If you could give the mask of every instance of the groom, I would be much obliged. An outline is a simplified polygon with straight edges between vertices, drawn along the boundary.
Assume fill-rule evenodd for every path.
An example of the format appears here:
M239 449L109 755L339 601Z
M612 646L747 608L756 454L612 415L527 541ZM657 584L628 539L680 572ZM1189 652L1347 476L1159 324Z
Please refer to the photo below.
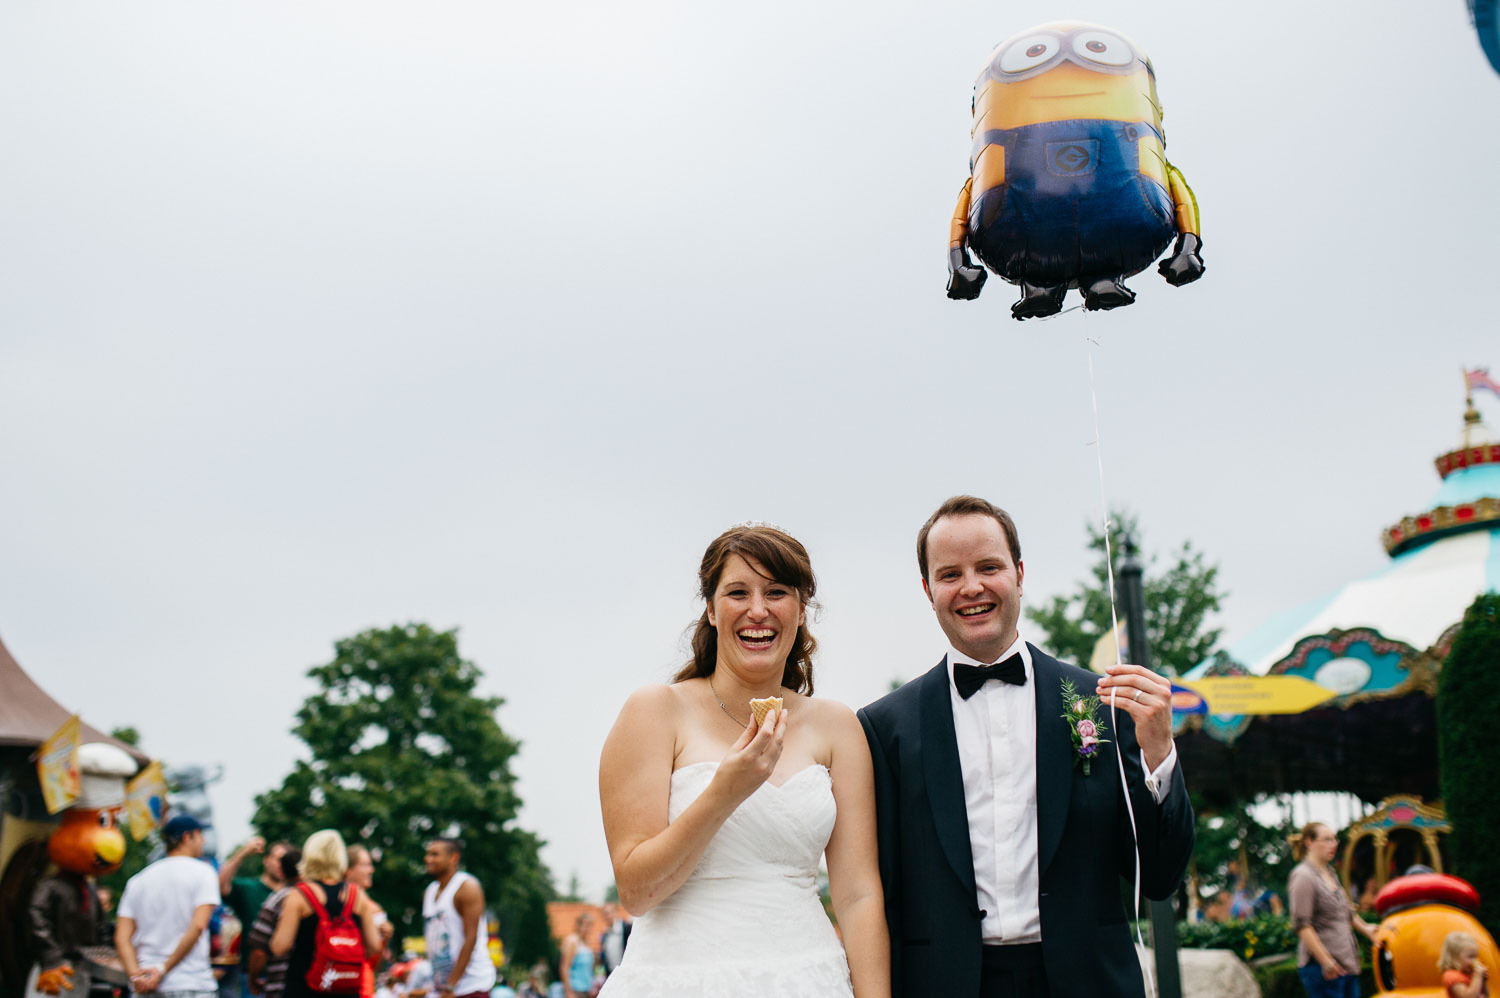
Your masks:
M893 998L1058 998L1144 995L1144 986L1126 917L1137 851L1115 751L1121 752L1138 841L1142 890L1149 898L1168 898L1180 881L1193 846L1193 817L1171 736L1170 684L1138 666L1112 666L1106 678L1060 662L1021 640L1017 631L1024 571L1016 529L1008 514L983 499L960 495L945 502L918 532L918 559L925 591L951 648L931 671L859 711L874 762L880 865L890 932ZM1103 704L1089 716L1065 710L1065 681L1085 696L1097 692Z

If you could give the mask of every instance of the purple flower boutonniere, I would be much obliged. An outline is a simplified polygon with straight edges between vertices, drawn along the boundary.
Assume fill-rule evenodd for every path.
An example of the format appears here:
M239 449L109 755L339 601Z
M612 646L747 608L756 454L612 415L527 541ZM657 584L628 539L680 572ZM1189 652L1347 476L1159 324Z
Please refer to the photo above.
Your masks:
M1098 753L1101 745L1109 743L1102 735L1106 726L1094 715L1100 704L1098 697L1080 695L1070 680L1063 680L1062 685L1062 699L1065 710L1062 716L1068 724L1076 755L1076 761L1080 763L1085 776L1090 775L1092 760Z

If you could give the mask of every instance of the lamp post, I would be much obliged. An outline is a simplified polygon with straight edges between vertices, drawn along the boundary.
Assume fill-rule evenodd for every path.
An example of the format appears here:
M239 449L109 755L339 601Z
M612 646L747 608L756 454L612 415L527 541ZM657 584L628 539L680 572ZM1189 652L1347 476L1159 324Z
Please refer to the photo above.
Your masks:
M1130 662L1148 669L1152 667L1145 622L1144 571L1134 539L1130 534L1122 536L1122 559L1116 574L1117 601L1124 611ZM1169 901L1149 900L1149 911L1156 971L1158 998L1181 998L1180 968L1177 953L1173 907Z

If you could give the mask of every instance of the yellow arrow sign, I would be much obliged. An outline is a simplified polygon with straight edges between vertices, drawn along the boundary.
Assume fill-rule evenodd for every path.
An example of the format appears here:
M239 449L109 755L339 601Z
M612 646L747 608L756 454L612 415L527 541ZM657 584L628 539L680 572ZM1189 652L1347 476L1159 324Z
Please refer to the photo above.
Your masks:
M1261 677L1206 677L1191 681L1177 679L1179 685L1190 688L1205 698L1209 713L1220 715L1260 715L1301 713L1336 696L1335 692L1310 680L1294 676L1277 675Z

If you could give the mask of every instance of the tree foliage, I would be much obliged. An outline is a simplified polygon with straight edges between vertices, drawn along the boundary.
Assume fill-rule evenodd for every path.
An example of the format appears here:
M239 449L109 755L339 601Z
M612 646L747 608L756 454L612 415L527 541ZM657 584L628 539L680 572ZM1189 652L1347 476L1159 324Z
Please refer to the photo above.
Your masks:
M1269 888L1285 899L1286 880L1293 866L1289 838L1295 830L1286 817L1277 825L1263 825L1256 820L1249 807L1242 801L1210 812L1197 794L1193 794L1196 834L1192 863L1192 872L1201 895L1206 898L1221 890L1232 892L1243 881L1256 888Z
M1500 700L1491 672L1500 655L1500 596L1492 593L1479 596L1468 609L1440 675L1436 708L1441 782L1447 815L1453 827L1449 843L1455 873L1472 883L1482 897L1481 919L1492 934L1500 934L1500 823L1496 822L1495 801L1500 800L1500 769L1496 768L1494 752L1485 750Z
M1207 626L1209 616L1219 610L1224 596L1217 587L1218 566L1206 564L1203 553L1184 541L1165 570L1155 571L1156 557L1148 560L1144 579L1147 634L1155 671L1178 676L1211 655L1222 633L1220 628ZM1027 607L1027 617L1047 631L1049 652L1064 660L1086 665L1099 638L1109 633L1111 617L1105 537L1099 526L1088 524L1088 547L1099 555L1089 578L1071 595L1055 595L1040 607ZM1110 539L1116 574L1122 561L1121 540L1127 533L1141 540L1136 516L1117 510L1112 514Z
M552 893L550 877L539 857L540 839L515 824L521 803L510 766L520 744L502 731L493 714L504 701L475 694L481 671L459 655L456 631L437 632L423 623L367 631L336 642L334 660L308 671L320 688L298 710L293 732L306 743L311 759L298 761L280 787L257 796L253 826L270 841L284 839L299 843L318 828L337 828L348 842L365 844L376 861L374 893L404 936L421 934L420 899L427 880L422 860L425 843L434 836L458 836L464 843L463 866L480 879L510 959L528 961L547 956L550 941L544 908Z

